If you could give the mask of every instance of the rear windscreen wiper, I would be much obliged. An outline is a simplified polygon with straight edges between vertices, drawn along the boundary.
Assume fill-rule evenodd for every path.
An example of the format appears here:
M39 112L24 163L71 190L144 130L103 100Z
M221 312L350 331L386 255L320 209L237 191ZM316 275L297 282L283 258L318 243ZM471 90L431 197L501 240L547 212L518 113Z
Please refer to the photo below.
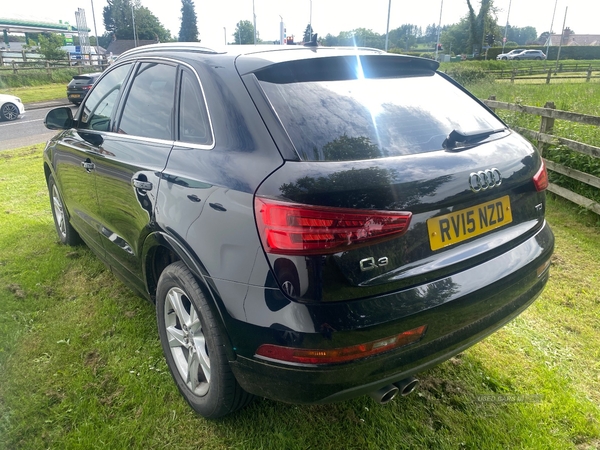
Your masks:
M499 129L494 129L467 133L454 129L447 137L442 144L443 148L450 150L462 149L470 147L479 142L496 133L502 132L506 130L506 128L501 128Z

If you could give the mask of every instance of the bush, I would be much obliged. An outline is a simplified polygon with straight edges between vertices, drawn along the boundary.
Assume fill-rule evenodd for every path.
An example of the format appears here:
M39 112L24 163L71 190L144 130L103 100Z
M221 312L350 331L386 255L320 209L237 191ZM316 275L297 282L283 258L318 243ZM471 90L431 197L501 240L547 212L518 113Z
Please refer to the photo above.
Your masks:
M481 65L464 64L450 64L444 66L444 72L462 85L491 80L493 79Z

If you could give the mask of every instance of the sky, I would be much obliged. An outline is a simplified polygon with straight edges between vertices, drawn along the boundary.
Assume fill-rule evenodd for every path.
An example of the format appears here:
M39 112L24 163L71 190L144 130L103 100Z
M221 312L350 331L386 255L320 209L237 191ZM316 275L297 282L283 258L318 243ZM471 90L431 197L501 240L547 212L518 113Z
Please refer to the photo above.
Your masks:
M282 18L288 35L295 35L297 42L301 40L307 24L311 21L313 30L323 37L329 33L336 36L342 31L350 31L356 28L365 28L381 34L385 34L390 0L194 0L201 42L208 46L224 45L225 41L232 42L236 23L241 20L253 21L253 3L259 37L267 42L279 39L279 25ZM508 18L509 25L519 27L534 26L539 34L552 28L554 32L561 30L567 8L566 25L579 34L600 34L600 2L595 0L494 0L499 25L505 26ZM107 5L106 0L37 0L13 1L5 0L0 11L0 18L48 21L56 24L59 20L75 24L75 11L79 8L84 8L88 26L94 36L93 5L98 36L103 34L102 8ZM466 0L391 0L389 30L408 23L423 27L424 32L426 26L440 23L440 11L442 26L458 22L468 11ZM176 0L140 0L142 5L148 8L174 36L178 36L181 20L181 3ZM479 9L479 0L472 0L475 10Z

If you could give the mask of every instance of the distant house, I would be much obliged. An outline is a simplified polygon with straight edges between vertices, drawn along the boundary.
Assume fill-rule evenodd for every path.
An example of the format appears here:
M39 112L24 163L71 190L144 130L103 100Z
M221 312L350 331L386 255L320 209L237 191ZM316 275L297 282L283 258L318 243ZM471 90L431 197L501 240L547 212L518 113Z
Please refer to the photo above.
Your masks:
M553 34L549 36L550 42L549 46L557 46L561 45L561 38L562 40L562 46L600 46L600 34L572 34L565 34L564 36L560 34ZM547 45L546 39L541 45Z
M106 48L106 52L115 56L117 56L123 53L128 50L145 45L155 44L161 42L158 40L138 40L137 43L133 40L120 40L116 39L111 42Z

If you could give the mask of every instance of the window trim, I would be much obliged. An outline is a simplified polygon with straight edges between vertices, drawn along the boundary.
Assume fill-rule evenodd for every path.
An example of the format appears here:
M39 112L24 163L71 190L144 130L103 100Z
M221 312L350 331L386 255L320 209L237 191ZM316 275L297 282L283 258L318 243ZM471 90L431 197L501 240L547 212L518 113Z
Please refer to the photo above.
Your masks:
M174 132L172 140L161 140L134 135L125 135L117 133L118 125L120 121L124 106L126 102L126 98L131 88L133 77L131 72L118 104L117 112L119 120L115 120L115 126L111 132L121 137L130 136L131 138L142 139L152 142L170 142L175 146L185 148L189 148L205 150L211 150L215 148L216 144L216 140L211 115L209 110L203 85L197 72L190 64L172 58L160 57L143 57L135 60L136 71L139 64L156 62L161 63L168 63L177 67L174 107L176 112L174 120L175 125L173 126ZM179 98L180 86L180 79L179 75L182 67L189 69L200 87L202 93L205 110L208 119L212 145L197 144L176 140L175 126L178 126L178 121L180 106Z
M155 138L133 134L124 134L118 132L126 103L134 83L135 78L139 71L140 67L144 64L163 64L175 67L175 82L173 96L173 108L176 109L176 100L178 89L177 81L178 65L177 61L159 58L140 58L134 62L134 69L130 72L128 81L124 89L121 94L117 107L117 111L111 132L120 136L129 136L136 139L142 139L154 142L167 142L171 143L175 142L174 135L174 117L171 118L171 139L165 139Z
M126 65L130 65L129 70L123 80L121 88L117 98L115 102L115 106L111 112L109 127L109 129L105 131L101 130L94 130L83 128L80 126L83 113L85 108L84 107L89 100L89 96L87 96L83 103L78 109L76 118L77 124L77 129L96 134L105 133L113 133L114 125L116 121L117 113L119 111L121 104L124 90L128 88L130 81L132 72L137 64L133 61L125 61L120 64L116 64L110 68L110 72L118 69L116 68ZM97 83L101 82L109 71L107 70L96 81L92 90L94 89Z
M211 117L206 100L205 92L201 83L198 75L195 70L185 63L180 63L178 68L176 84L177 88L176 110L177 112L175 119L175 141L178 146L192 147L197 149L212 150L215 146L215 135L213 130ZM187 72L192 78L192 83L194 78L200 88L204 110L208 124L208 129L210 144L200 144L191 142L181 139L180 126L182 90L182 83L183 75Z

